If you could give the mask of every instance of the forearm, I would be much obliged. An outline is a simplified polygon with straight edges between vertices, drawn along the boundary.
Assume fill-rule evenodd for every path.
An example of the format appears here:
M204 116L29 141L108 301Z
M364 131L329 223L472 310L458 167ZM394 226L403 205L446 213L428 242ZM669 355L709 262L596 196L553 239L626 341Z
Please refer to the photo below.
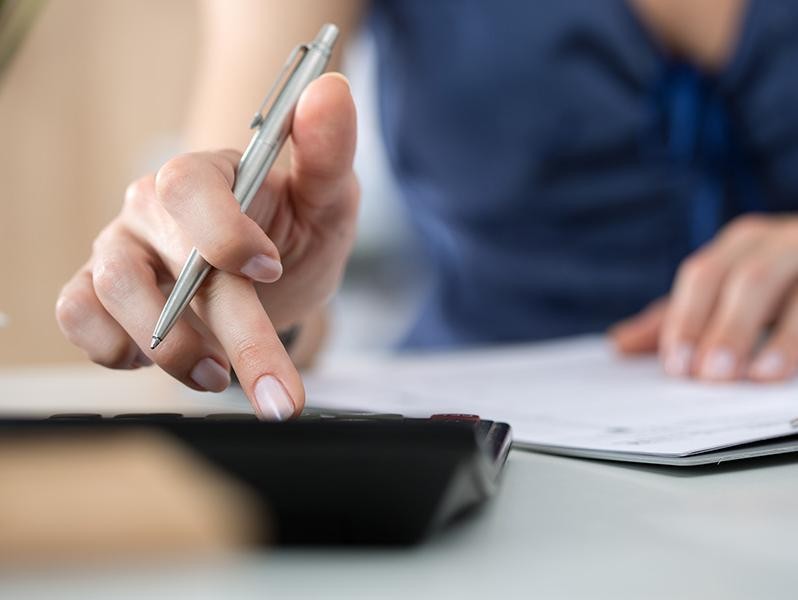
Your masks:
M232 2L217 0L204 0L201 4L201 46L192 105L189 111L185 132L185 143L188 150L202 150L227 147L243 150L249 138L248 122L293 47L314 37L323 22L334 22L341 30L341 37L330 65L332 71L340 66L341 48L345 46L359 22L362 4L359 0L295 0L289 1L239 0Z
M333 22L341 29L341 37L330 64L331 71L340 68L341 51L358 26L363 3L358 0L299 0L288 3L278 1L242 0L232 3L219 0L204 0L201 4L201 34L203 42L199 58L193 103L186 122L185 144L188 149L233 148L243 150L250 135L247 122L290 52L297 44L312 39L323 22ZM322 307L296 325L288 349L292 359L299 369L310 366L323 344L328 328L327 307ZM283 153L279 161L285 165L287 153Z

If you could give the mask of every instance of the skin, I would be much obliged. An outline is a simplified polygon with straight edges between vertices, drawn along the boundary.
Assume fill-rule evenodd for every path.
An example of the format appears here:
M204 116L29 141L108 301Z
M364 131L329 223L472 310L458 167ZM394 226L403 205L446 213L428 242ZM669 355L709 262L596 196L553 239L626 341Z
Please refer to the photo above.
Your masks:
M326 300L334 293L353 241L359 192L352 166L355 143L355 108L345 79L332 73L314 82L304 93L295 114L291 156L269 175L249 217L241 215L230 191L239 154L232 150L190 153L169 160L158 172L130 185L121 214L97 237L90 260L65 286L56 305L56 317L65 335L97 363L113 368L136 368L154 363L191 388L219 391L230 383L225 373L233 367L260 417L281 419L302 410L305 394L297 368L314 356L323 337ZM714 241L683 263L670 295L609 332L621 354L660 352L667 373L711 380L750 378L767 382L792 376L798 364L798 247L798 219L788 216L742 218L728 225ZM342 26L342 45L359 20L363 7L359 2L343 0L316 1L206 0L203 5L205 41L187 133L189 148L244 147L248 133L228 116L249 114L262 98L263 82L251 73L276 72L295 41L312 38L319 22L332 21ZM710 69L721 69L733 50L746 4L741 0L634 0L631 5L662 47ZM192 245L217 269L192 303L192 309L154 353L148 349L152 325ZM260 401L264 388L269 396L284 390L290 400L289 412L271 411ZM292 358L281 345L275 331L303 325ZM246 268L258 256L260 272ZM258 384L272 376L269 387Z
M658 352L666 373L676 377L691 377L707 381L730 381L744 379L762 382L780 381L793 377L798 369L798 267L795 259L798 241L798 219L790 215L742 216L723 228L711 242L687 258L679 269L670 294L654 303L639 314L613 327L610 334L619 352L628 355ZM635 0L634 4L641 19L664 46L711 71L722 69L729 61L742 24L746 6L742 0L715 1L711 0Z
M611 334L619 350L627 355L659 351L666 371L673 376L689 376L711 381L725 381L748 378L757 381L778 381L794 376L798 364L798 218L790 216L744 216L732 222L710 243L687 259L680 268L669 297L654 303L640 314L616 326Z
M228 377L197 377L195 369L203 359L213 360L222 374L233 367L245 392L263 418L276 418L257 397L256 384L265 376L273 376L287 392L295 415L304 406L304 390L297 369L279 341L276 331L288 328L322 306L337 286L354 237L359 191L352 167L356 131L355 110L347 81L339 74L326 74L311 84L301 96L294 116L292 161L289 169L275 168L253 202L254 209L247 217L241 213L231 191L239 153L231 150L180 155L166 163L155 176L144 177L129 186L121 214L97 237L90 260L64 288L56 306L56 317L69 341L85 349L93 361L112 368L133 368L153 362L189 387L219 392L229 384ZM212 273L195 298L190 315L180 321L156 351L148 350L150 331L165 301L164 288L170 288L193 244L218 271ZM265 255L282 265L282 272L258 282L243 274L240 269L254 256Z

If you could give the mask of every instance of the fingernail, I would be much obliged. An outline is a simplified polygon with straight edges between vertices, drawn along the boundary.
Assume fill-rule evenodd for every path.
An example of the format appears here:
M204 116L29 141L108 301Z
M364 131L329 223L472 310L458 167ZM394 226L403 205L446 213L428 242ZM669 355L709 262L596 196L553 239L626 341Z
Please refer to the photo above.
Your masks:
M679 343L666 351L663 367L666 373L671 376L678 377L683 377L689 374L691 364L694 352L693 346L685 343Z
M248 277L257 281L265 283L271 283L277 281L282 274L283 269L281 262L264 254L260 254L253 257L247 261L241 269L241 272Z
M348 87L352 87L351 86L350 82L346 76L341 73L336 71L332 71L332 72L325 73L327 77L330 77L339 79L345 83Z
M723 348L720 348L710 351L704 360L700 373L702 377L715 380L728 379L732 377L734 373L736 362L734 355L730 350Z
M261 377L256 383L254 391L256 402L260 417L267 420L283 421L291 417L295 411L295 407L283 384L273 376L267 375Z
M195 365L190 374L190 378L200 387L208 391L220 392L226 389L230 383L230 375L228 371L213 359L208 357L201 360Z
M755 377L767 379L777 377L784 372L786 361L784 354L780 351L770 350L761 355L754 363L751 369L751 375Z

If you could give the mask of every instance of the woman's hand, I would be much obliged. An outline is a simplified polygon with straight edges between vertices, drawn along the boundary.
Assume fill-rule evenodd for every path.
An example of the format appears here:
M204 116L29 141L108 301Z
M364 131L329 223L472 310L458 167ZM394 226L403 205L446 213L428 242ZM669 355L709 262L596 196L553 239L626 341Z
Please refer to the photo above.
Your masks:
M352 168L356 134L355 111L348 85L340 75L329 74L312 83L301 97L295 113L292 133L293 157L290 172L273 169L253 202L248 215L243 215L231 191L240 154L233 151L187 154L167 162L156 175L137 180L128 189L121 214L97 236L89 262L64 286L56 307L57 321L70 341L85 350L93 361L111 368L136 368L153 362L194 390L222 391L229 385L231 365L261 418L284 419L302 410L305 394L299 374L275 333L298 323L321 307L336 289L354 237L359 190ZM188 310L156 351L149 350L150 335L176 277L193 245L217 269L206 280Z
M723 229L713 241L685 260L679 270L670 296L655 303L638 315L615 326L610 332L620 351L626 354L659 351L666 373L675 376L692 376L703 380L723 381L749 378L758 381L777 381L792 377L798 369L798 216L751 216L739 217Z

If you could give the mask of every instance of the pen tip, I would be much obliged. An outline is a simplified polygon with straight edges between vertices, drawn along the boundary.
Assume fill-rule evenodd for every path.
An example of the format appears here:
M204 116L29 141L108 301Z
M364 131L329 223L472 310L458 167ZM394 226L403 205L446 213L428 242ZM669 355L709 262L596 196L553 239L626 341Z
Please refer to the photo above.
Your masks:
M153 336L151 340L150 350L154 350L161 342L161 338L154 336Z

